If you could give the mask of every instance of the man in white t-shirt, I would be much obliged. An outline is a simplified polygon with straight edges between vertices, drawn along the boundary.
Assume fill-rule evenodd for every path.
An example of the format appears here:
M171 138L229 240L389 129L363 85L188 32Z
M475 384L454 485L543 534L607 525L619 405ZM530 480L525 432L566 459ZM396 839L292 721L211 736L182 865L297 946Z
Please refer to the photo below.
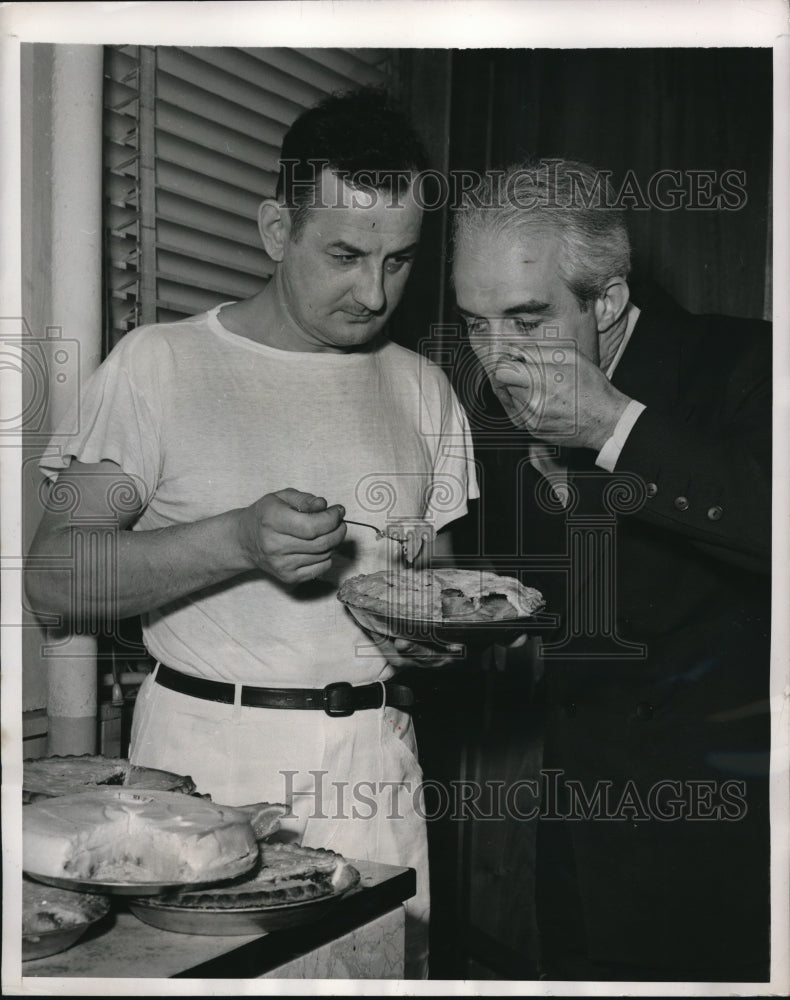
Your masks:
M373 90L329 99L299 118L285 138L277 197L261 204L258 225L265 248L277 267L261 293L179 322L142 327L127 335L93 376L81 402L77 434L56 438L41 464L48 477L75 486L80 524L111 525L115 554L111 580L100 571L75 577L68 589L55 574L31 573L27 590L36 607L65 617L142 617L145 646L158 663L138 694L129 756L137 763L192 775L200 791L225 804L286 800L293 808L293 824L304 844L418 869L418 891L411 903L407 977L425 974L428 901L426 835L408 689L390 679L420 654L429 665L445 662L443 654L365 635L335 597L343 578L395 565L400 546L346 520L380 524L426 521L436 533L434 553L451 555L448 524L466 512L466 500L477 495L468 424L443 372L385 338L385 326L404 289L420 233L422 211L415 195L415 175L426 166L419 140L406 121ZM75 521L53 505L43 518L32 552L53 555L71 551Z

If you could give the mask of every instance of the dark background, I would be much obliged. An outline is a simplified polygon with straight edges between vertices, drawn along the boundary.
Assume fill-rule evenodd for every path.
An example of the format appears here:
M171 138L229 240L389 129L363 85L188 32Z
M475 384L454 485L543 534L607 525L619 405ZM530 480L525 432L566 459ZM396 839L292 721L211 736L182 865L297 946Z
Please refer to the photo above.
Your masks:
M719 312L751 318L770 318L770 195L772 143L772 51L768 49L717 49L505 50L416 50L399 53L402 97L427 142L436 169L494 169L522 159L559 156L584 160L611 174L617 188L631 170L643 191L656 171L744 171L747 203L736 211L632 209L629 213L636 275L650 276L691 312ZM397 326L398 338L413 345L428 334L432 323L452 322L452 296L447 274L448 213L435 210L426 220L424 245Z
M633 208L628 212L633 248L632 283L636 300L668 294L688 310L770 319L772 99L772 52L768 49L515 50L427 50L399 53L402 95L428 143L435 167L446 171L497 168L525 158L564 156L584 160L611 173L616 189L630 170L643 192L656 170L678 170L688 184L689 171L744 171L746 200L738 210ZM432 977L530 979L535 975L536 940L532 902L534 861L533 823L515 818L497 821L474 816L445 814L429 822L432 875ZM537 668L528 649L482 658L473 652L464 664L450 671L414 671L409 679L418 695L416 726L425 778L431 781L498 780L509 783L533 776L540 767L540 723L533 691ZM438 209L426 217L423 243L405 300L396 319L394 337L414 349L433 349L439 341L455 343L452 289L449 282L448 212ZM496 507L485 538L484 553L516 551L513 537L519 502L515 490L493 499ZM460 557L481 553L478 504L455 535ZM502 481L517 452L502 446L478 453L484 470ZM465 386L456 378L465 354L460 345L448 370L464 400ZM438 799L428 797L428 812L439 810Z

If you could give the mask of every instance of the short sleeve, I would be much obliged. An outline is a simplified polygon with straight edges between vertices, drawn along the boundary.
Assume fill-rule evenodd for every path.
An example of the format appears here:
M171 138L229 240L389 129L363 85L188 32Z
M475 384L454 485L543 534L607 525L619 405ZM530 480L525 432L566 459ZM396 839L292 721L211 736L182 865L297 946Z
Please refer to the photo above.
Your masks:
M158 423L152 410L151 401L140 387L147 384L145 372L134 372L133 361L144 352L134 351L137 330L127 335L90 378L76 407L76 421L73 408L56 429L39 463L39 469L52 480L75 459L89 465L106 459L114 462L127 474L133 477L146 505L150 500L158 483L160 464L160 439Z

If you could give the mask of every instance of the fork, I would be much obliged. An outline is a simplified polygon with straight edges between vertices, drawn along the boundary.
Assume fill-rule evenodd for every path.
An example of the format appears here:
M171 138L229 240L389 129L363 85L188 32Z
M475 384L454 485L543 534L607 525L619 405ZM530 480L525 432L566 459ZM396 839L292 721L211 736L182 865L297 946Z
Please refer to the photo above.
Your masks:
M402 536L392 533L398 530L398 525L394 524L383 530L374 525L345 518L345 523L369 528L376 533L377 540L387 538L399 545L407 565L413 564L422 547L422 541L418 542L416 534L410 533L406 530Z
M364 527L372 529L376 534L377 539L380 540L386 537L394 541L400 541L391 535L388 535L387 532L373 525L362 522L360 522L346 518L344 518L345 523Z

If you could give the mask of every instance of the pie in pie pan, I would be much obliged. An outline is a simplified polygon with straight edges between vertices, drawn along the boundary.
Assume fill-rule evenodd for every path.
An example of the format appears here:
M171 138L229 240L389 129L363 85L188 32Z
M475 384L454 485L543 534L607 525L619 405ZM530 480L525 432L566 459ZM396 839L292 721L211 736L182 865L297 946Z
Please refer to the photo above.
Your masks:
M23 766L23 802L28 803L41 799L92 791L99 787L112 787L119 786L162 790L192 794L196 787L191 777L132 764L126 759L87 754L45 757L25 760Z
M554 616L541 614L546 602L538 590L524 585L514 577L503 576L484 570L451 568L414 571L398 568L349 578L342 585L337 596L360 625L367 631L401 639L445 643L468 643L482 645L498 642L506 644L525 633L544 631L557 625Z
M123 787L94 789L89 792L43 799L23 806L22 870L38 882L70 890L128 895L159 894L179 888L212 885L252 871L259 862L259 851L250 810L218 805L203 798L166 791Z
M144 922L162 929L191 934L218 935L242 935L294 926L320 918L343 896L359 884L360 873L341 855L325 849L315 849L287 843L260 843L260 860L253 873L220 886L129 900L129 908L134 915Z
M22 918L22 960L27 961L59 953L74 945L92 925L101 920L110 911L110 899L101 895L70 891L43 885L25 878L22 884L23 913Z

